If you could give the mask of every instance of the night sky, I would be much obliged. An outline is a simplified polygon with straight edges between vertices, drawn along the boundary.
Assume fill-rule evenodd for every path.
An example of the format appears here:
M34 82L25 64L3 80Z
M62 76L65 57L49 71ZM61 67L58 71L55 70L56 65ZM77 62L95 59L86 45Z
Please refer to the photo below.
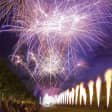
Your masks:
M80 55L83 61L84 59L86 66L82 67L78 69L78 73L77 71L74 78L74 75L70 77L69 78L69 79L65 81L61 84L60 88L63 90L67 88L69 88L82 81L86 82L91 79L92 80L96 80L97 76L101 76L103 80L104 73L108 68L112 68L112 48L111 44L112 42L111 38L112 34L110 32L110 37L107 38L105 42L106 47L99 46L96 48L92 50L94 51L88 51L86 48L86 54L85 54L81 51L80 50ZM14 46L17 41L18 37L15 34L11 33L10 33L5 32L0 34L0 56L6 60L6 61L10 61L9 58L10 55L13 51ZM24 82L28 84L29 80L28 78L27 81L26 80L25 82L26 77L21 77ZM55 93L56 90L54 90L52 94ZM57 91L61 91L59 90L61 89L57 90ZM19 75L21 76L20 73ZM38 88L37 86L36 88ZM49 89L48 91L50 91ZM36 90L37 92L37 89Z

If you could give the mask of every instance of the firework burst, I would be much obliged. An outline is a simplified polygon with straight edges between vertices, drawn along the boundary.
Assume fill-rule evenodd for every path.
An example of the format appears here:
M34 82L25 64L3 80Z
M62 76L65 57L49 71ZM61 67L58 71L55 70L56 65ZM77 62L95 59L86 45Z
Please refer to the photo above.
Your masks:
M29 0L0 0L0 19L5 18L5 15L8 23L2 26L0 32L5 31L12 31L19 32L19 39L17 43L14 51L12 55L12 61L16 63L16 65L22 65L22 69L23 68L28 71L29 75L37 82L38 80L41 81L47 77L55 79L63 74L67 74L67 78L71 73L75 74L77 62L77 51L76 46L80 47L84 51L83 47L81 44L82 41L89 49L97 43L102 45L102 40L106 35L102 26L108 25L112 24L106 18L111 18L112 14L109 11L109 6L111 6L111 1L97 0L85 0L87 1L79 0L80 1L72 0L56 0L52 1L48 0L47 1L41 0L43 1L37 0L32 0L32 2ZM90 44L91 42L95 44Z

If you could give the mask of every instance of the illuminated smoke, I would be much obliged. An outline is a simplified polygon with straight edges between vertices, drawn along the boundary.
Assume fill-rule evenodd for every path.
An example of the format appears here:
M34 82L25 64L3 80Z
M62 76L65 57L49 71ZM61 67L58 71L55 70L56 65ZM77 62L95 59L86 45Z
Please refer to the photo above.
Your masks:
M45 96L43 98L42 105L45 107L49 107L54 105L55 103L56 105L56 99L52 96L47 95L49 94L45 94Z
M101 90L101 84L102 82L100 77L98 77L96 81L96 90L97 98L97 102L98 108L100 104L100 100Z
M90 104L91 106L92 104L93 99L94 89L93 91L94 87L94 82L93 81L89 81L88 85L89 91Z
M109 107L109 103L110 95L111 86L112 78L112 69L110 69L106 71L105 75L106 87L107 92L106 90L107 96L107 107Z

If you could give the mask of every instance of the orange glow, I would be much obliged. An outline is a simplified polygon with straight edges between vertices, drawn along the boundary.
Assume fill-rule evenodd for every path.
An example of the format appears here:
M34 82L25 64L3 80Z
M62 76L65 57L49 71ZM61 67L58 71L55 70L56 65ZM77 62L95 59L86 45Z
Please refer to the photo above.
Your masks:
M91 105L92 105L93 95L94 94L93 90L94 82L93 81L89 81L88 86L89 92L90 104Z
M78 97L79 89L79 85L76 86L75 99L75 105L77 105L78 101Z
M83 92L83 83L81 83L80 86L80 106L82 104Z
M67 104L69 104L69 90L66 91L66 92Z
M86 107L87 97L86 90L87 89L83 88L83 96L84 104Z
M82 99L84 101L84 105L86 105L86 98L87 100L86 89L84 88L84 84L82 82L80 85L80 106L82 103Z
M72 106L74 104L74 100L75 94L75 90L76 89L72 88Z
M112 76L112 69L110 69L106 71L105 75L104 79L105 77L106 85L107 97L107 109L109 107L109 103L110 93L111 88Z
M96 81L96 88L97 100L97 104L99 108L100 103L100 99L101 87L101 82L102 82L100 77L98 77Z

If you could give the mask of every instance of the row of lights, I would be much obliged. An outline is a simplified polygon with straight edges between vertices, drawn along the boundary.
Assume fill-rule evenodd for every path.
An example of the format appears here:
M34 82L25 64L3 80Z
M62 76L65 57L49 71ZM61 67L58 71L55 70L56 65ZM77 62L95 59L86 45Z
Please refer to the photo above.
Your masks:
M82 82L74 88L72 88L71 92L69 89L63 92L58 95L52 96L50 96L47 94L43 97L44 98L40 100L42 105L45 106L51 106L56 104L59 105L61 104L66 105L75 105L73 104L77 105L78 104L78 100L79 98L79 102L81 106L83 101L85 106L86 106L87 102L87 92L83 82ZM97 106L99 107L100 105L101 89L101 87L102 81L100 77L97 77L96 84L95 82L91 80L88 82L89 98L90 106L92 106L94 93L94 84L96 88ZM107 108L109 107L110 93L111 88L112 76L112 69L108 69L105 73L104 77L106 82L106 97L107 101L106 102Z

